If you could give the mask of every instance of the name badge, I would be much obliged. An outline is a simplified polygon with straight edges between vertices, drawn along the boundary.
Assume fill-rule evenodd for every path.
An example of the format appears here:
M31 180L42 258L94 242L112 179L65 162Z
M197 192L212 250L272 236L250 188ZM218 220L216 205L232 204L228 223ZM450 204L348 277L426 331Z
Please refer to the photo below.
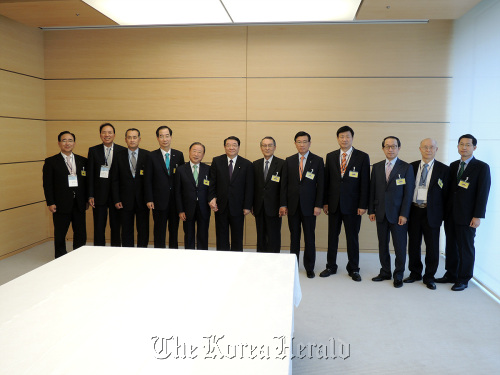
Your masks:
M85 177L86 176L86 172L87 171L83 170L81 171L81 175Z
M108 166L102 165L100 171L100 178L107 178L109 177L109 173L110 169Z
M457 185L465 189L468 189L470 183L463 180L460 180L459 184Z
M140 170L140 175L144 175L144 170Z
M397 186L401 185L405 185L406 183L405 178L398 178L400 179L396 179L396 184Z
M68 183L69 187L78 187L78 181L77 176L72 175L68 175Z
M350 171L349 173L349 177L358 178L358 172L354 171Z
M307 172L306 174L306 178L308 178L312 180L314 179L315 176L316 175L311 172Z
M173 174L177 173L176 172L176 168L173 169Z
M441 179L438 179L438 184L441 189L443 188L443 183Z
M417 189L417 200L422 201L426 201L427 199L427 195L428 189L422 187Z
M203 183L204 185L209 186L209 180L205 179L204 178Z
M271 181L278 182L280 181L280 177L277 175L272 175L271 180Z

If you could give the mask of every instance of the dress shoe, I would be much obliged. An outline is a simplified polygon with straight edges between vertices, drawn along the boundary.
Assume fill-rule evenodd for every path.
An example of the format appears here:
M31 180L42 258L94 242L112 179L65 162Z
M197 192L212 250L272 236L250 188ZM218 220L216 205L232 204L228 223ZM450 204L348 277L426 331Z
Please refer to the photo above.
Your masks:
M326 269L322 271L319 275L321 277L327 277L333 274L337 274L335 273L337 272L329 268L326 268Z
M422 277L416 278L418 277L414 277L410 275L410 276L404 279L403 282L406 283L413 283L413 282L422 280Z
M462 291L468 287L468 285L463 283L457 282L451 288L451 290L456 291Z
M311 279L315 277L315 273L312 271L307 271L306 274L307 272L307 277Z
M449 278L446 275L440 278L435 279L435 282L438 283L454 283L454 281Z
M384 276L379 274L378 276L372 278L372 281L378 282L380 281L389 280L392 278L389 276Z
M393 284L395 288L401 288L403 285L403 281L401 280L394 280Z
M435 282L431 281L427 282L424 282L424 283L428 289L432 290L436 290L436 286Z
M359 282L361 281L361 277L359 273L357 272L350 272L349 275L352 279L353 280Z

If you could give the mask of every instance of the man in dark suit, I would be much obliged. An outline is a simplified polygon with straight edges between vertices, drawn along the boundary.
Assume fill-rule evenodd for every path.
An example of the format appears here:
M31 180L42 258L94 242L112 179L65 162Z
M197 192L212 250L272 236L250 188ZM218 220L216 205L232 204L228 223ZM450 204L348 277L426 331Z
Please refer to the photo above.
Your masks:
M390 233L392 236L392 240L395 252L394 287L399 288L403 286L403 276L405 267L406 255L408 220L415 182L415 176L412 166L397 157L401 147L401 141L396 137L390 136L383 139L382 146L386 159L373 165L371 176L369 207L370 222L376 220L379 246L379 256L381 267L379 275L371 279L374 281L391 280L391 262L389 248Z
M408 251L410 276L403 280L404 283L412 283L422 279L423 266L421 260L421 245L423 236L426 245L425 268L423 282L431 291L436 289L434 277L439 263L439 245L440 229L443 219L448 187L449 167L434 159L438 148L435 140L428 138L421 141L419 148L423 159L411 163L415 176L416 185L414 190L408 228Z
M149 210L146 204L144 192L144 181L149 158L149 151L139 148L140 139L140 131L134 127L126 131L125 140L128 148L117 153L113 162L114 166L112 172L112 195L114 204L117 209L121 210L122 224L122 246L127 247L134 247L134 219L135 217L137 232L137 247L147 247L149 240Z
M166 229L168 220L169 238L169 248L178 248L178 234L179 218L175 201L175 190L174 177L178 167L184 164L184 157L182 152L171 148L172 130L167 126L161 126L155 131L160 148L150 153L148 172L146 179L146 196L148 208L153 210L154 230L154 248L166 248Z
M477 139L469 133L460 137L458 143L458 151L461 158L450 165L449 185L450 189L446 207L445 218L446 248L446 274L441 278L435 280L439 283L454 283L451 289L455 291L461 291L467 288L469 280L473 277L475 254L474 240L476 231L480 224L480 219L485 217L487 203L491 182L490 168L487 164L474 158L473 153L477 147Z
M224 140L225 154L213 158L210 170L209 198L210 206L215 213L216 229L216 244L217 250L243 251L243 238L244 220L245 216L251 212L253 200L253 191L254 179L252 163L248 160L238 155L240 146L240 140L234 136L230 136ZM231 231L231 243L229 240L229 231Z
M285 207L280 208L281 200L281 184L287 179L283 175L284 167L284 160L274 156L276 145L274 138L268 136L263 138L260 143L261 151L265 157L253 162L254 176L254 190L253 213L256 221L257 241L257 252L262 252L279 253L281 245L281 234L282 216L286 209Z
M286 170L287 180L283 187L284 191L282 196L286 196L286 201L282 202L282 206L287 206L288 222L290 233L290 251L297 256L297 261L299 260L301 232L301 225L303 230L305 244L303 260L305 270L308 278L315 278L314 268L316 255L315 238L316 217L320 215L323 206L324 188L324 162L322 158L310 152L311 138L309 134L301 130L295 135L294 140L298 153L291 156L286 159Z
M106 224L109 210L109 219L111 235L111 246L121 247L121 219L119 215L119 210L114 206L111 193L111 182L110 173L113 163L114 154L126 149L125 147L118 145L114 143L115 133L115 129L113 125L109 123L105 123L100 126L100 136L103 143L89 148L88 157L88 173L87 180L89 203L93 208L94 230L94 246L106 246L105 235Z
M359 234L362 216L366 211L368 207L370 180L370 162L368 154L352 147L354 132L349 126L343 126L337 130L337 140L341 149L329 153L326 158L325 173L325 188L324 211L328 216L328 248L326 269L320 273L320 277L327 277L337 272L337 255L339 237L343 221L346 236L348 261L346 268L350 277L355 281L362 281L359 272Z
M73 250L86 245L86 225L85 212L88 207L86 189L86 172L87 159L72 152L75 145L76 136L68 131L63 131L58 136L58 144L62 152L46 159L43 168L43 187L48 209L53 214L55 259L67 254L65 238L71 222L73 230Z
M208 236L211 211L208 202L208 194L210 167L206 164L201 162L205 153L205 146L199 142L194 142L189 149L189 162L178 167L175 177L175 185L176 205L179 213L179 217L183 222L185 249L195 249L195 241L196 243L196 249L208 250Z

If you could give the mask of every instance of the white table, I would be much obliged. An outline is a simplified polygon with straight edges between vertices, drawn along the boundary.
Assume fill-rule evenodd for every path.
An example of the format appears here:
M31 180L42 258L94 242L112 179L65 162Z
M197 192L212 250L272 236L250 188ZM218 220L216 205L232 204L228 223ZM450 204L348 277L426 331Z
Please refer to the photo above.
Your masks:
M295 255L182 250L119 248L85 246L12 281L0 287L0 374L93 374L259 374L291 374L290 346L293 328L293 305L298 306L301 294Z

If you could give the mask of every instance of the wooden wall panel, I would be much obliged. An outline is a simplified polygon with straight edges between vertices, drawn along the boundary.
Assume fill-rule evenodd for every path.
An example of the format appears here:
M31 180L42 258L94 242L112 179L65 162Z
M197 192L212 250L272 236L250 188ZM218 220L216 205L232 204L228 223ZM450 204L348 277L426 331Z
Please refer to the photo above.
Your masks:
M452 25L452 21L433 21L427 24L365 25L360 24L342 25L323 25L313 26L307 25L285 26L257 26L249 27L248 38L248 77L344 77L348 76L367 77L409 77L413 76L428 77L440 77L449 75L448 61L449 47Z
M0 212L0 243L0 256L4 255L48 238L48 219L47 210L45 202L22 207L15 209Z
M45 91L44 93L45 84L42 79L34 78L0 70L0 116L33 119L45 119Z
M258 121L266 120L275 121L350 121L438 122L446 121L446 100L447 90L450 79L442 78L392 78L326 78L322 79L306 78L269 78L267 79L248 79L248 119Z
M2 69L38 77L44 77L43 35L42 31L38 29L25 27L5 17L0 15L0 69Z
M192 79L175 79L107 80L46 81L47 115L48 120L91 120L107 118L116 120L245 120L245 79L204 79L194 78Z
M246 27L207 27L183 28L162 28L95 30L44 31L46 46L46 78L139 78L190 77L244 77L246 73Z
M19 119L4 118L0 117L0 129L2 136L3 144L0 150L0 163L20 162L31 161L44 160L46 156L46 134L44 121Z
M42 185L42 170L43 162L35 162L31 163L0 164L0 211L15 207L45 200Z

